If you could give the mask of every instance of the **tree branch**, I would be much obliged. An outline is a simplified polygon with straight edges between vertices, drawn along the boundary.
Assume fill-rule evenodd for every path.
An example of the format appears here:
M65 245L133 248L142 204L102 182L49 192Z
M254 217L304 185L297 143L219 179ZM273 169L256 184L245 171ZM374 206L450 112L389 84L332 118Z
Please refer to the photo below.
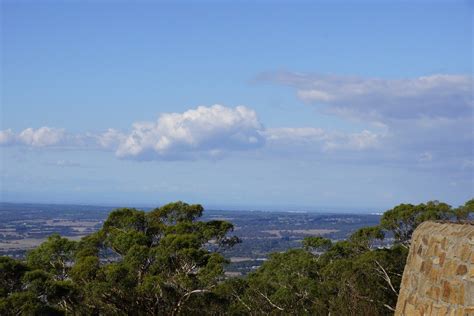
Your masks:
M381 271L383 275L384 280L387 282L391 289L395 294L398 298L398 293L395 289L388 274L384 268L382 266L377 260L374 260L377 265Z
M260 295L266 299L270 305L271 305L275 308L281 311L284 311L284 309L278 306L272 302L271 301L268 297L259 291L257 291Z

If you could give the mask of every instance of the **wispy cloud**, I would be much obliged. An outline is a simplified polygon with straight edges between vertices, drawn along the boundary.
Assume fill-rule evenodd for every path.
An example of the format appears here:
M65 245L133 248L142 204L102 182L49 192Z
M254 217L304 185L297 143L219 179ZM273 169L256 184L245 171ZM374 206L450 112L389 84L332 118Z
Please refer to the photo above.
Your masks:
M54 162L50 162L46 163L47 166L51 166L63 168L78 168L83 166L80 163L71 161L69 160L58 160Z
M318 149L323 152L328 152L344 150L355 151L359 151L378 147L384 136L382 133L376 133L368 130L364 130L360 132L346 133L331 131L327 131L321 128L307 128L274 128L266 130L264 134L268 142L275 146L285 147L306 146L311 146Z
M295 96L304 102L316 107L322 114L336 116L343 122L347 120L355 120L362 124L366 124L366 131L346 136L354 146L378 145L380 154L385 151L384 158L412 162L417 160L424 163L442 163L452 166L472 158L474 145L474 127L473 77L464 75L439 74L402 79L365 78L354 76L324 75L309 73L283 72L272 72L259 75L258 80L291 87L295 89ZM330 149L332 143L326 140ZM373 128L377 132L368 132ZM334 147L340 146L336 142Z
M431 162L433 159L433 155L429 152L422 152L418 157L418 161L422 163L429 162Z
M459 118L472 114L474 104L472 99L473 83L473 77L462 75L439 74L405 79L385 79L350 76L322 75L318 74L287 72L272 72L261 74L258 78L259 80L294 87L298 98L305 102L319 105L325 111L339 116L366 120L377 121L412 119L420 119Z
M0 146L20 146L36 148L51 148L74 149L92 149L115 150L121 140L125 139L125 135L113 129L109 129L102 133L91 133L89 132L76 134L68 132L63 128L59 128L45 126L37 128L27 128L19 132L15 132L11 129L8 129L0 131Z

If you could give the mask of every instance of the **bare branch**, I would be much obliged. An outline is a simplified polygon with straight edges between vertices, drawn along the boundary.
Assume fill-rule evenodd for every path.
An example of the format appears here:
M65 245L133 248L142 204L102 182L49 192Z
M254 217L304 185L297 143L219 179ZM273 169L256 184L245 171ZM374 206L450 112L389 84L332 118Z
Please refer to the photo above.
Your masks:
M270 305L271 305L275 308L281 311L284 311L284 309L278 306L272 302L271 301L268 297L259 291L257 291L260 295L266 299Z
M391 289L395 294L398 298L398 293L395 289L388 274L384 268L382 266L377 260L374 260L377 265L380 269L383 275L384 280L387 282Z

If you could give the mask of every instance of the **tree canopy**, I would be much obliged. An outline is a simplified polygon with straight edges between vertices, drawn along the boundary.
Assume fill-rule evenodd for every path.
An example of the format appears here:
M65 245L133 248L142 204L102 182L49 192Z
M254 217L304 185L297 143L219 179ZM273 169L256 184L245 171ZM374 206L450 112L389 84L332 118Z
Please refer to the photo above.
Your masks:
M218 220L202 222L203 209L201 205L190 205L183 202L171 203L147 212L131 208L123 208L112 211L100 230L77 241L72 241L53 233L43 244L29 252L23 261L0 256L0 315L195 315L211 314L250 315L260 314L327 315L390 315L394 311L411 236L417 226L427 220L469 220L474 212L474 199L457 208L435 200L417 205L401 204L383 213L379 226L365 227L354 232L345 240L331 240L318 236L307 237L302 242L302 248L271 254L261 267L245 277L237 278L224 277L224 267L228 262L221 253L241 241L231 234L234 227L230 222ZM379 247L385 238L394 238L390 246Z

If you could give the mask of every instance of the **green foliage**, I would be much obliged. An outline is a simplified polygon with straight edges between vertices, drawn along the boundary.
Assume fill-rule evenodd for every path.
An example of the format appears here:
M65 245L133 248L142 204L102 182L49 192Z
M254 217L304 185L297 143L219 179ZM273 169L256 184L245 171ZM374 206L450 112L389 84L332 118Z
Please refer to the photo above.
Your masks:
M467 201L464 205L454 210L455 215L458 221L464 221L469 219L474 213L474 199L470 199L472 200Z
M46 304L42 301L33 293L29 291L23 292L16 292L4 299L0 299L0 315L10 316L17 315L49 315L53 316L58 315L64 315L64 311L59 308L53 307Z
M193 205L189 205L183 202L179 201L178 202L170 203L162 207L156 209L149 214L150 217L154 217L167 224L173 224L181 222L191 222L198 218L202 216L203 211L203 207L199 204Z
M105 222L101 230L84 238L78 243L53 234L41 245L27 254L26 264L6 257L0 257L0 314L53 314L57 313L121 315L132 314L171 314L200 313L207 306L218 310L219 300L212 290L223 277L223 267L226 261L218 251L239 242L238 238L228 235L234 229L231 223L220 221L202 222L198 220L203 211L202 206L176 202L164 206L147 213L140 210L125 208L114 210ZM208 250L213 244L215 248L212 252Z
M119 209L112 212L104 225L103 229L97 233L98 242L88 242L105 250L112 251L120 258L117 262L101 265L97 256L90 256L91 250L79 260L72 272L75 279L86 284L86 303L103 313L145 313L152 311L156 314L165 314L182 313L190 310L189 302L196 296L205 297L217 283L223 274L223 265L225 261L221 254L208 252L205 247L209 242L224 244L236 239L226 235L233 229L232 224L223 221L203 222L197 221L202 214L203 208L199 205L190 205L177 201L147 213L134 209ZM84 245L84 249L88 249L89 245Z
M382 240L385 238L385 234L380 226L375 226L373 227L365 227L358 230L350 236L349 240L361 247L368 249L371 248L376 240Z
M385 249L366 251L355 256L331 261L322 269L323 281L328 292L327 301L328 309L331 314L342 315L362 315L366 314L373 315L391 315L396 304L397 295L407 254L406 248L400 247L395 247L391 249Z
M241 241L236 237L228 235L233 231L233 225L225 221L198 221L203 211L201 206L175 202L149 212L125 208L111 212L102 229L76 242L54 235L28 254L25 263L6 257L0 257L0 315L202 315L206 314L247 315L265 314L284 315L391 315L395 306L408 250L409 241L414 230L422 221L454 218L465 221L474 212L474 199L455 209L446 204L435 201L417 205L401 204L385 213L379 226L360 228L346 240L335 242L322 237L308 237L303 240L301 249L292 249L283 253L275 253L258 269L244 278L224 278L224 267L227 262L220 252ZM397 243L389 248L375 249L376 242L384 239L385 234L393 234Z
M451 206L445 203L434 201L430 201L425 204L423 203L418 205L406 204L401 204L392 209L385 212L382 217L381 222L381 227L393 233L396 241L403 245L408 246L410 242L411 235L418 225L427 220L446 220L452 217L454 213Z
M312 314L316 311L313 308L313 299L318 296L319 289L317 280L319 279L318 270L317 257L308 252L301 249L295 249L284 253L278 253L272 254L269 260L263 264L261 268L249 276L248 280L249 288L247 292L247 297L248 305L252 306L252 310L265 314L277 311L298 314Z
M379 226L362 228L352 234L348 240L335 242L319 237L308 237L303 240L303 250L291 250L282 254L274 254L258 270L242 280L228 280L217 289L220 295L228 300L228 310L230 314L271 314L314 315L392 315L395 307L408 251L407 246L415 228L425 220L440 220L452 218L454 214L452 208L447 204L434 201L418 205L402 204L385 213ZM387 232L394 235L397 243L390 248L374 249L374 244L384 239Z
M332 245L332 241L329 239L324 238L319 236L314 236L316 237L311 236L311 237L305 237L302 243L304 249L310 251L316 251L323 252L328 250Z
M296 249L281 253L273 254L260 268L245 279L239 280L230 279L219 287L218 293L229 301L227 310L236 314L329 315L391 315L396 304L397 296L407 253L406 248L398 246L388 249L373 250L366 248L361 248L359 243L348 241L341 241L329 245L323 238L309 238L306 243L318 247L322 246L329 247L324 254L314 254L308 251L315 248Z
M61 280L68 278L72 259L73 260L75 251L77 246L77 242L71 241L66 238L63 238L57 234L50 235L47 240L38 247L27 254L27 262L29 266L35 269L41 269L52 274L56 279Z
M26 272L30 269L23 263L8 257L0 257L0 299L8 296L15 292L22 291L22 284L21 280Z

